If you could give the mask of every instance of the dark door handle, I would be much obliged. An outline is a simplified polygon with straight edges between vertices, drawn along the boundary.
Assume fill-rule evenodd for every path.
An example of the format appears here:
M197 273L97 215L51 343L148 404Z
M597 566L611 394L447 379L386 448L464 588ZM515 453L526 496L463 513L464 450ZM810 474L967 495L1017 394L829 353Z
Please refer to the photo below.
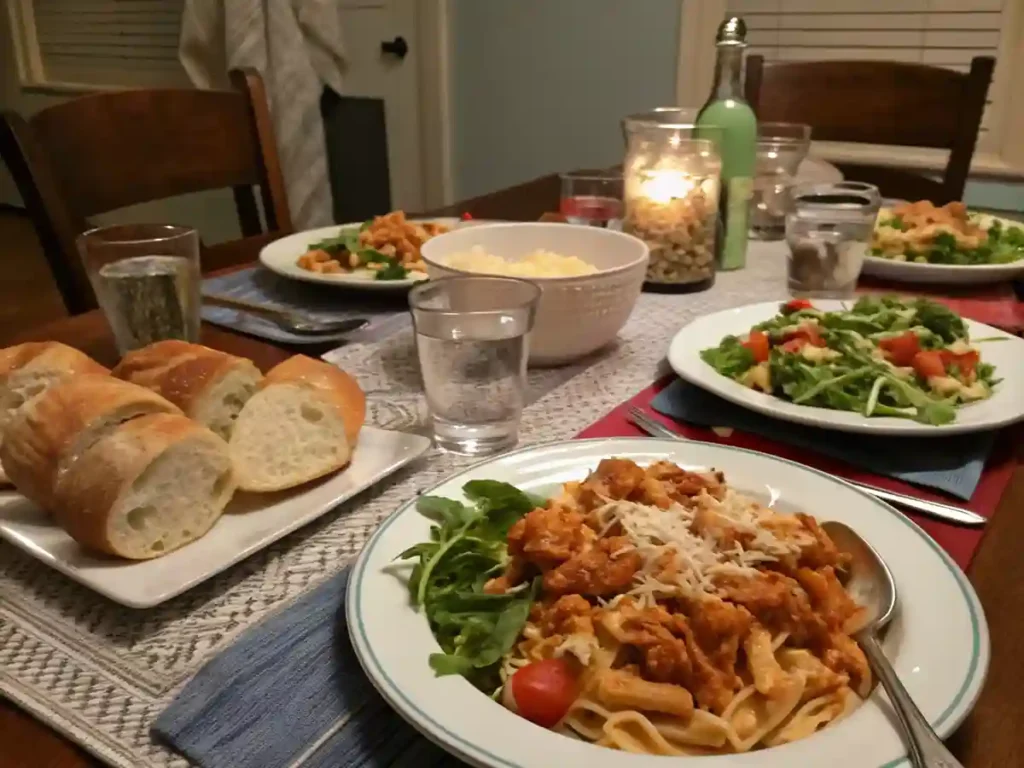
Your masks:
M381 41L381 51L385 54L391 54L402 60L407 55L409 48L405 39L401 36L397 36L393 41Z

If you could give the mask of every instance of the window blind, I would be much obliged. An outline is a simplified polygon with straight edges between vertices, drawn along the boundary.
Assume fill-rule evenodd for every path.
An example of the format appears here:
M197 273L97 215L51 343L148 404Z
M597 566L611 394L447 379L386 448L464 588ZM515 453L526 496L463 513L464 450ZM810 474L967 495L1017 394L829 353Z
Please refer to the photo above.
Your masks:
M178 59L178 46L183 0L30 0L35 33L43 75L46 82L79 83L101 86L187 86L187 77Z
M1013 0L827 0L727 0L727 13L742 16L748 26L749 53L763 55L767 61L851 60L891 60L926 64L967 72L973 57L983 55L996 57L996 67L979 136L978 151L995 150L998 145L1000 96L1004 89L1004 70L1011 69L998 57L1006 5Z

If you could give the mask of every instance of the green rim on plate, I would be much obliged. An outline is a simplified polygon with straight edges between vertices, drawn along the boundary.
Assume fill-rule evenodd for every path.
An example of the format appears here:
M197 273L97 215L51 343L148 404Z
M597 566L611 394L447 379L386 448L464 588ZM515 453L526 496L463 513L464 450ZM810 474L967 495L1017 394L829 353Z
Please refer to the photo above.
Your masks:
M398 519L417 502L413 499L404 504L381 524L368 541L355 564L354 583L350 583L348 594L354 598L356 624L349 629L358 633L368 659L356 652L361 663L371 662L378 675L386 681L389 691L379 691L400 715L405 716L391 701L399 701L416 715L450 740L439 744L442 748L464 750L460 755L477 760L485 760L511 768L529 768L508 760L468 741L440 724L410 700L395 683L380 663L367 636L363 622L362 595L361 584L370 552L381 535ZM825 472L790 460L753 450L729 446L714 446L729 451L756 455L796 467L845 485L868 501L890 513L925 541L952 574L968 608L972 634L972 650L967 674L950 704L931 725L935 729L941 728L959 707L976 677L981 654L981 640L978 615L968 589L965 575L950 557L927 533L905 516L887 504ZM422 491L423 495L431 494L439 487L453 481L494 460L530 451L562 444L577 444L602 441L610 438L592 438L588 439L554 441L528 446L480 461ZM893 768L910 764L906 756L884 763L878 768ZM644 441L649 438L627 438L610 439Z

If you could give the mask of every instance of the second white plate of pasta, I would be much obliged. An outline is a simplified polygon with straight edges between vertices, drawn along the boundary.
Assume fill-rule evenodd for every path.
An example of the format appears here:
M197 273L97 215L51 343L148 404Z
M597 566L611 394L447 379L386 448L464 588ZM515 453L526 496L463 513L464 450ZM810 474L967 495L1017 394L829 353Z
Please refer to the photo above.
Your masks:
M353 567L345 609L353 646L368 677L392 707L426 736L471 765L510 768L664 766L661 755L688 756L687 766L770 768L799 765L893 768L905 764L905 749L886 698L872 680L861 651L850 636L862 614L844 585L845 558L819 529L816 520L839 520L853 527L878 550L893 572L901 602L882 645L913 698L941 736L948 736L971 710L983 685L989 659L989 634L980 604L964 574L925 532L892 508L823 473L771 456L730 447L645 439L574 440L525 448L478 464L437 485L393 514L376 530Z

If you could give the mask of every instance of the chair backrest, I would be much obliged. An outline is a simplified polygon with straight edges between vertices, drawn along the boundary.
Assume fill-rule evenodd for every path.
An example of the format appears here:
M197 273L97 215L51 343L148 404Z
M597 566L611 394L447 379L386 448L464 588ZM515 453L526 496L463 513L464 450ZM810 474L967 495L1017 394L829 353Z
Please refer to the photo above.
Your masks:
M247 239L259 243L293 231L263 80L254 70L231 72L232 91L205 91L190 89L125 90L88 95L42 110L27 121L14 113L4 112L0 121L0 153L10 169L31 217L68 311L75 314L95 307L95 300L76 249L75 237L90 227L88 217L126 206L204 190L232 187L243 240L203 248L203 271L220 268L250 257L254 246L245 248ZM259 187L266 226L262 226L253 186Z
M765 64L762 56L749 56L746 71L746 97L761 122L798 122L812 125L814 140L935 148L951 150L941 182L897 168L868 165L839 164L849 177L878 184L884 196L931 200L939 204L961 199L968 175L994 65L993 57L975 57L967 74L925 65L882 61L832 61Z

